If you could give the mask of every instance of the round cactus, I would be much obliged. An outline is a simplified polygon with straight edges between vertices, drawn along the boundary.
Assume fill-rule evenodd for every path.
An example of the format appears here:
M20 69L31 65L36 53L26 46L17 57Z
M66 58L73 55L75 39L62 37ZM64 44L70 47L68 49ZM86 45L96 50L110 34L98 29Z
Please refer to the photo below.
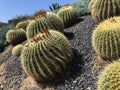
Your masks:
M108 19L98 25L94 31L92 37L92 45L94 49L97 53L99 55L105 60L107 59L108 60L114 60L119 58L120 56L120 48L119 50L120 46L120 24L119 26L120 22L120 17L115 17Z
M6 35L6 40L11 44L14 46L24 41L25 39L26 41L26 32L21 28L15 28L10 30L9 30Z
M16 28L24 28L22 29L26 30L26 28L28 25L30 21L31 20L27 20L19 22L16 26Z
M40 33L34 37L33 38L30 43L26 45L23 50L21 55L22 63L23 68L28 75L32 76L35 80L40 82L42 81L47 82L53 80L59 76L62 76L67 70L71 61L73 55L72 50L72 48L69 42L65 36L61 33L57 31L53 30L44 30L42 31L44 32Z
M63 6L58 12L57 15L63 20L64 26L65 28L69 27L75 23L77 22L78 18L78 13L76 9L71 5L67 5Z
M120 62L118 61L116 62L114 62L110 64L106 67L104 69L101 73L98 78L97 87L98 87L97 90L120 90Z
M14 46L12 50L12 54L15 56L20 56L22 51L24 47L23 45L19 44L15 46Z
M42 10L40 14L40 12L35 16L35 20L32 20L28 26L27 29L27 38L29 39L33 37L39 33L40 32L42 31L40 30L49 29L53 29L58 31L63 32L64 26L62 21L57 15L50 13L48 13Z
M120 0L115 0L117 1L113 0L91 0L89 4L89 9L93 18L97 23L101 22L106 19L114 16L119 16L120 14Z

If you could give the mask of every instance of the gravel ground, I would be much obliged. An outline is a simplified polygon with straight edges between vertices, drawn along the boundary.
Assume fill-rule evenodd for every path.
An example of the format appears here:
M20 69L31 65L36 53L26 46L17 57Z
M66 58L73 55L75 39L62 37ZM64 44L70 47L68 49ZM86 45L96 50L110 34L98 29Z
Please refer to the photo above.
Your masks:
M45 90L52 90L50 89L61 90L96 90L96 85L97 77L100 72L100 69L93 71L93 68L95 64L96 63L94 58L95 54L94 50L92 49L91 42L91 36L92 32L95 27L95 23L91 17L90 15L86 15L86 16L79 17L81 18L79 19L83 21L81 21L69 28L65 29L65 34L68 38L72 45L74 49L75 57L73 60L71 68L68 73L67 73L63 79L50 84L49 89L48 88ZM31 80L32 79L27 79L28 82L25 83L26 78L26 74L24 72L21 67L20 58L19 58L12 56L11 49L12 51L12 46L8 46L4 51L5 52L0 53L0 90L20 90L20 89L22 86L29 85L29 89L27 87L23 89L23 87L21 90L43 90L34 85L30 82Z

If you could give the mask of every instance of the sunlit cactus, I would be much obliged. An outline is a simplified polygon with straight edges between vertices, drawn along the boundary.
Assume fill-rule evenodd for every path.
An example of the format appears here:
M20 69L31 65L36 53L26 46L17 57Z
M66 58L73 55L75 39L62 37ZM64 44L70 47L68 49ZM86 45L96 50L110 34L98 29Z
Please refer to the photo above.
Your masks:
M108 19L103 22L99 24L93 32L92 37L92 45L94 49L97 53L99 55L105 60L115 60L119 58L120 58L120 17L114 17L109 19Z
M31 76L37 81L43 82L42 81L46 82L54 80L56 78L63 76L66 71L67 71L70 66L71 61L73 56L72 49L72 47L66 37L61 33L57 31L51 30L44 30L42 31L44 32L40 33L32 38L31 42L30 42L24 46L27 46L25 47L24 48L21 55L22 63L23 68L27 74Z
M35 19L31 21L27 28L27 38L29 39L33 37L39 33L40 32L42 31L40 30L49 29L53 29L58 31L63 32L64 26L62 21L59 17L52 13L47 12L42 10L40 14L40 12L36 14L35 15Z
M21 28L15 28L10 30L9 30L6 35L6 40L11 44L14 46L22 42L27 39L26 36L26 32Z
M106 19L114 16L119 16L120 14L120 0L91 0L89 4L89 9L93 18L97 23L101 22Z
M104 69L101 73L98 78L97 86L97 90L120 90L120 61L116 61L118 62L114 62L110 64L106 67Z
M19 22L16 26L16 28L24 28L22 29L26 30L26 28L30 22L30 20L27 20Z
M14 46L12 50L12 54L15 56L20 56L22 51L24 47L22 44L17 44L19 45Z
M63 6L58 12L57 14L63 21L65 29L66 28L67 28L74 24L78 21L78 13L76 9L71 5L67 5Z

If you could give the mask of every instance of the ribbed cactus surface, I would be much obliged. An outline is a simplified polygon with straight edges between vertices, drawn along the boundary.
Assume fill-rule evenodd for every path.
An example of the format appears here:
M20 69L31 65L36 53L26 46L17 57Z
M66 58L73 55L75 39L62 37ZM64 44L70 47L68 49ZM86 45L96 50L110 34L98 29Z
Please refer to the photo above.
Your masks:
M22 51L24 47L22 44L17 44L19 45L14 46L12 50L12 54L15 56L20 56Z
M106 19L114 16L119 16L120 14L120 0L91 0L89 4L89 9L93 18L97 23L101 22Z
M28 25L30 21L31 20L27 20L19 22L16 26L16 28L24 28L22 29L26 30L26 28Z
M107 20L106 20L98 25L94 31L93 30L92 39L92 45L94 49L97 53L99 55L105 60L107 59L108 60L114 60L119 58L120 56L120 17L113 17L115 18L111 18Z
M97 90L120 90L120 61L116 61L118 62L114 62L110 64L106 67L104 69L101 73L98 78L97 87L98 87Z
M67 28L74 24L78 21L78 13L76 9L71 5L67 5L63 6L58 12L57 14L63 21L65 29L66 28Z
M46 12L45 14L45 11L41 11L41 14L40 11L38 15L36 15L35 19L31 21L27 28L27 38L29 39L33 37L39 33L40 32L42 31L40 30L49 29L53 29L58 31L63 32L64 26L62 20L56 15L49 12L50 13Z
M65 36L61 33L57 31L52 30L46 31L48 30L44 30L44 32L37 35L29 42L23 50L22 55L21 53L22 64L23 68L28 75L32 76L35 80L40 81L49 81L53 80L59 76L65 75L64 74L67 70L68 67L69 69L69 65L71 61L73 55L72 50L72 48L69 42Z
M24 41L25 39L26 41L26 32L21 28L15 28L10 30L9 30L6 35L6 40L11 44L14 46Z

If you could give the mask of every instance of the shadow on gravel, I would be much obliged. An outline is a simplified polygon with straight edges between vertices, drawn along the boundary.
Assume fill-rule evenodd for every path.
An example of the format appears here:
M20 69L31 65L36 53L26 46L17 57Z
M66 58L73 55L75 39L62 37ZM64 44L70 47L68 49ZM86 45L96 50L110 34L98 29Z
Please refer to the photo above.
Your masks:
M58 79L51 82L45 83L42 82L41 84L39 81L39 85L43 85L42 86L43 89L47 87L52 88L56 87L60 85L65 85L63 84L67 81L70 82L74 79L75 79L77 75L82 73L82 66L83 68L82 64L83 66L82 57L83 57L80 53L79 54L77 50L73 49L74 55L73 62L72 60L71 68L67 70L67 74L63 75L65 76L60 79L59 77Z
M72 40L74 38L74 34L71 32L64 32L64 35L69 39L67 40Z

